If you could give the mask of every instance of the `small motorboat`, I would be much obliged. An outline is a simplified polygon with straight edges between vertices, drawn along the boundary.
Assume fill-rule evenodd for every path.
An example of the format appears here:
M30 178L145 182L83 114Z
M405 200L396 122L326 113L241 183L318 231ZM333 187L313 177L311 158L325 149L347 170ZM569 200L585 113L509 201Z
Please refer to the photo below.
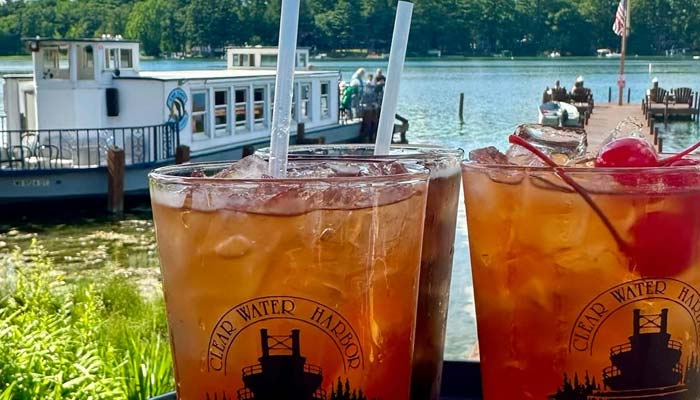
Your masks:
M539 123L543 125L550 126L580 127L580 114L577 108L573 105L563 102L547 102L539 106Z

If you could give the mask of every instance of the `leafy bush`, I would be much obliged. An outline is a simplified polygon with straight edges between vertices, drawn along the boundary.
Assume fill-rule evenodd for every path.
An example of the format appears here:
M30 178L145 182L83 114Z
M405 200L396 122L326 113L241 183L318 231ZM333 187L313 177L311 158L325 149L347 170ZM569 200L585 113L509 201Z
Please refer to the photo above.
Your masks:
M70 286L65 284L41 248L35 244L22 254L18 250L0 261L0 400L69 399L143 399L172 390L173 386L171 357L167 339L167 327L162 299L144 298L134 285L120 277L106 276L98 282L81 281Z

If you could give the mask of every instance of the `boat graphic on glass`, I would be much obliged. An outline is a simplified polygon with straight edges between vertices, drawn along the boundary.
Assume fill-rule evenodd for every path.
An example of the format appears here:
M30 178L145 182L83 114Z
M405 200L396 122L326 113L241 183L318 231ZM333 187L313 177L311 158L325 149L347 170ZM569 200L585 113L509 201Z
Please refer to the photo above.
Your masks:
M290 335L278 336L270 335L267 329L261 329L260 334L262 349L262 354L258 364L251 365L242 369L242 375L244 387L237 391L237 400L368 400L361 390L352 389L347 378L343 381L338 377L337 383L331 386L331 391L329 395L323 388L323 371L321 367L308 363L301 353L300 338L301 331L297 329L292 330Z
M555 394L548 396L554 400L695 400L700 398L700 390L699 386L700 368L696 354L687 359L687 368L683 364L683 352L682 343L673 339L668 331L668 309L662 309L659 314L643 314L636 308L633 312L633 332L628 341L610 348L610 365L602 370L602 381L596 382L595 376L591 379L587 370L584 377L581 381L576 373L572 379L565 373L562 385Z

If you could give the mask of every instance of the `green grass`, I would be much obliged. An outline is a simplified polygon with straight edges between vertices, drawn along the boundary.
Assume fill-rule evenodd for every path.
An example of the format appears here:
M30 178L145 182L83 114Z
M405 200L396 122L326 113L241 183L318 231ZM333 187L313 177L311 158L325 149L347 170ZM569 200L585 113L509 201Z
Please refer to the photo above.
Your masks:
M0 257L0 400L67 399L144 399L170 391L174 387L170 350L167 337L167 327L162 298L144 298L135 286L123 278L107 274L97 281L82 280L68 285L52 266L44 251L34 243L29 250Z

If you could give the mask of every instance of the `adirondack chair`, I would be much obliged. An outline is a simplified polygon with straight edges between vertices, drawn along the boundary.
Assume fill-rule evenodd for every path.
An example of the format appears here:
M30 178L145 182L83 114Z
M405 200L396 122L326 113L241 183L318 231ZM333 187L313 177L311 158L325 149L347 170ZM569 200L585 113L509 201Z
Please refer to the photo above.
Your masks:
M676 88L672 90L673 95L676 104L687 104L690 109L693 105L694 98L692 89L685 87L683 88Z
M656 103L664 103L668 94L667 90L660 87L656 87L649 90L646 96L647 104Z

